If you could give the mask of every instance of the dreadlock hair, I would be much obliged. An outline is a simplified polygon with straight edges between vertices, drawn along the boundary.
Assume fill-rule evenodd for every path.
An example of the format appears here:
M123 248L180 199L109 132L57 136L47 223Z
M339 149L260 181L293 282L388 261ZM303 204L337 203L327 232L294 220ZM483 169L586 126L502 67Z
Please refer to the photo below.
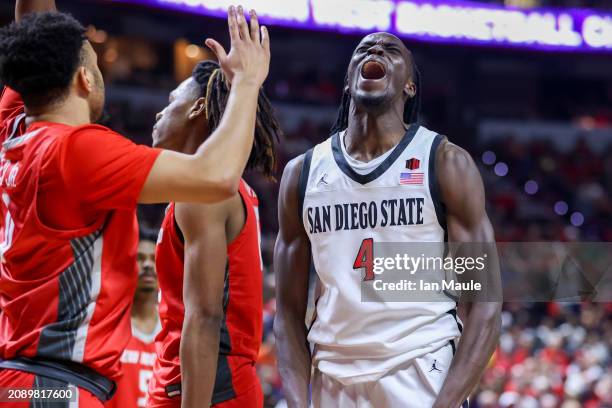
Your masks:
M274 180L273 174L276 167L275 146L282 133L270 102L262 89L259 91L254 142L246 168L258 170L269 179ZM213 61L207 60L199 63L193 70L192 77L200 85L201 91L200 95L206 99L205 111L208 124L209 132L213 132L219 124L224 113L229 95L228 82L218 64Z
M0 82L15 90L20 94L28 108L41 108L60 100L66 95L72 79L83 57L82 52L83 44L86 39L84 27L70 15L57 12L30 13L18 22L14 22L0 30Z
M404 107L403 118L404 123L412 123L417 122L420 111L421 99L421 76L417 66L413 59L412 63L413 75L416 86L416 92L414 97L407 99ZM345 79L345 86L336 120L331 129L331 135L347 129L351 97L348 86L348 75Z

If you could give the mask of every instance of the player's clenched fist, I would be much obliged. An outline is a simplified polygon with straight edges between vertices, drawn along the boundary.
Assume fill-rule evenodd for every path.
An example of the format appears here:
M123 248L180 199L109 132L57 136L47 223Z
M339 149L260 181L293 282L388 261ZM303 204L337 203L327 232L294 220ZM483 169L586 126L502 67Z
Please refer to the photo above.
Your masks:
M223 48L216 40L206 39L206 45L211 48L218 58L221 67L225 75L232 83L245 82L260 87L268 75L270 59L270 43L268 31L264 25L260 28L257 16L254 10L250 10L250 27L246 20L242 6L237 7L231 6L228 11L228 23L231 42L231 48L228 55Z

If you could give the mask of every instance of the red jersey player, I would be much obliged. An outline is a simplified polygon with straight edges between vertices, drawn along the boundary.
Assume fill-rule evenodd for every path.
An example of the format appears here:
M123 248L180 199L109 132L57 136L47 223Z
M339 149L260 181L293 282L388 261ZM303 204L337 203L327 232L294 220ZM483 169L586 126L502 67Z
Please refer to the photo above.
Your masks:
M148 382L152 375L155 358L155 347L154 340L161 328L158 312L158 300L159 290L157 276L155 268L155 249L156 237L153 231L141 228L137 256L139 272L137 287L131 314L132 335L121 357L122 369L122 376L117 383L117 391L112 399L106 404L106 408L129 408L144 407L148 388Z
M157 358L149 388L148 407L206 407L212 405L217 408L262 408L263 396L254 365L262 339L262 270L257 196L243 180L237 195L219 204L197 204L171 203L166 212L157 246L156 261L161 291L160 315L163 329L156 339ZM227 81L217 64L211 61L204 61L194 68L193 75L170 94L170 106L160 113L153 136L154 145L187 153L197 148L217 126L224 110L228 91ZM274 145L280 131L263 90L260 94L254 145L247 167L257 169L267 176L271 176L274 166Z
M37 406L55 404L39 393L51 389L71 389L73 406L99 407L112 396L119 373L121 354L130 337L130 307L137 282L136 253L137 238L136 203L179 201L216 202L235 195L252 147L259 90L268 72L270 54L267 31L259 28L256 16L252 14L250 31L242 10L231 8L228 17L232 47L228 55L216 41L207 40L232 82L225 115L208 141L190 155L138 146L105 127L92 125L100 116L104 100L104 85L95 54L80 23L65 14L45 12L25 15L29 11L55 10L53 0L17 0L16 22L0 30L0 83L7 85L0 99L0 198L0 389L38 388ZM27 399L2 404L9 407L31 406Z

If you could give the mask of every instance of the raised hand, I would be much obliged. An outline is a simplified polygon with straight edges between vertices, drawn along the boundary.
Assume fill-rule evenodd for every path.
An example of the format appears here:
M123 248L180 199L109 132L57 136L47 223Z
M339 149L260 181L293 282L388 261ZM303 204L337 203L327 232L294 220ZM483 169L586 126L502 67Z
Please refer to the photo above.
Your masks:
M250 10L250 28L247 22L243 8L231 6L228 11L228 23L231 42L231 48L228 55L223 46L213 39L207 39L205 43L216 55L224 74L232 83L245 82L260 87L268 75L270 60L270 41L268 32L265 26L260 27L255 10Z

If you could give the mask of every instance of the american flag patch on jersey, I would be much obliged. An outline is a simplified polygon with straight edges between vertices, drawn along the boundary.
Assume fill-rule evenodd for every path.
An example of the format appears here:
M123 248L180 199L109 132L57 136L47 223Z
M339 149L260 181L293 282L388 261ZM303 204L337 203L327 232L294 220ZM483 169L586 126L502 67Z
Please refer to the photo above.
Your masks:
M424 179L424 174L423 172L419 172L405 173L404 172L400 174L400 185L423 185Z

